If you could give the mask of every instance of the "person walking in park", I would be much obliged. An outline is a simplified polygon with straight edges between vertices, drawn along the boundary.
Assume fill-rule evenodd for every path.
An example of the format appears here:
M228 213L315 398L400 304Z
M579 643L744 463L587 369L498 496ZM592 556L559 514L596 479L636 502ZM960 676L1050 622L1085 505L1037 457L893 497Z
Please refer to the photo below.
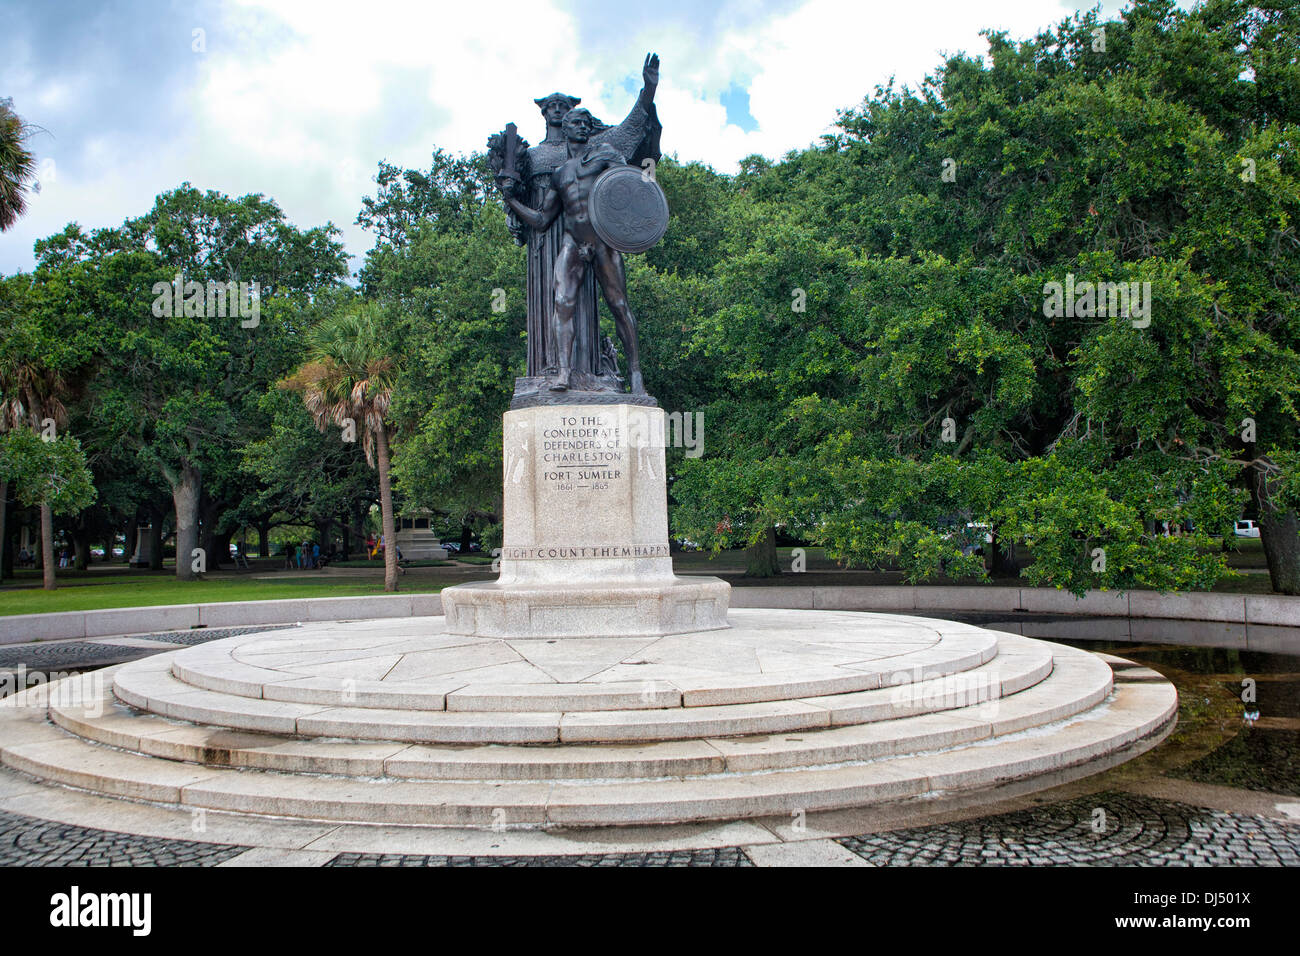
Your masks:
M285 570L293 570L295 566L295 546L290 543L285 545Z
M313 543L311 551L311 558L313 568L318 570L322 568L321 559L320 561L321 549L319 542Z

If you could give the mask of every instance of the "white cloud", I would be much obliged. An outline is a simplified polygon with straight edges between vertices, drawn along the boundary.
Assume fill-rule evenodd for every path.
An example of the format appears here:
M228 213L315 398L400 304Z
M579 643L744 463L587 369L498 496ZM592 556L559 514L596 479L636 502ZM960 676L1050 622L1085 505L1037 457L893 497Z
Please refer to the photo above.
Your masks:
M86 128L79 143L61 139L55 152L63 174L72 155L81 161L81 178L37 198L27 219L0 240L0 269L28 268L31 239L57 232L71 218L91 226L114 225L151 207L153 196L184 181L232 194L260 192L277 200L296 224L307 227L331 220L342 229L355 268L372 240L352 223L380 158L404 166L424 166L434 145L459 153L481 149L488 135L513 120L533 143L544 131L532 99L555 90L573 93L606 122L617 122L631 106L645 50L656 50L663 61L658 97L665 151L731 171L750 152L776 157L812 142L833 126L837 109L853 106L892 74L914 86L940 63L943 52L983 53L982 28L1003 28L1016 37L1030 36L1074 10L1062 0L1002 0L995 9L963 0L923 0L846 4L839 0L810 0L782 15L755 18L756 0L744 0L701 15L698 30L650 18L642 28L580 23L555 0L517 0L448 4L370 0L365 4L312 0L242 0L220 8L224 22L195 24L206 29L206 53L190 54L188 26L172 57L187 57L172 99L184 104L183 122L161 119L150 132ZM746 91L757 128L748 132L728 123L718 97L735 84ZM38 78L42 103L56 106L81 93L85 75ZM0 79L31 84L27 65ZM146 63L134 84L150 83Z

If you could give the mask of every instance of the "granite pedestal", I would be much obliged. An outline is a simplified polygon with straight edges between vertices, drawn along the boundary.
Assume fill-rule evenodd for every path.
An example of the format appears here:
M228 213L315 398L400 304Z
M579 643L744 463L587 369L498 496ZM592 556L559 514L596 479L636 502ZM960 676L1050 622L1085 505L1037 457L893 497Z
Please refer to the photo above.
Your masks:
M663 409L625 404L538 406L507 411L504 423L504 533L499 580L454 586L442 592L448 633L484 637L512 638L609 637L652 636L725 628L730 586L712 577L678 577L673 572L668 541Z

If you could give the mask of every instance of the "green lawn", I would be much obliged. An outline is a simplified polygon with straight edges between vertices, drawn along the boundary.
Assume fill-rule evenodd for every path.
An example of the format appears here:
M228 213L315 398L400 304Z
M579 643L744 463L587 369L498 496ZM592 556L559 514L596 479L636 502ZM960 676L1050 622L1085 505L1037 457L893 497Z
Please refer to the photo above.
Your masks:
M216 577L205 580L185 582L163 576L126 578L120 577L65 582L54 592L29 587L7 587L0 591L0 616L8 615L125 607L383 594L383 581L325 579L317 580L290 579L265 581L250 578ZM400 590L408 592L436 592L456 581L443 577L406 575L399 583Z

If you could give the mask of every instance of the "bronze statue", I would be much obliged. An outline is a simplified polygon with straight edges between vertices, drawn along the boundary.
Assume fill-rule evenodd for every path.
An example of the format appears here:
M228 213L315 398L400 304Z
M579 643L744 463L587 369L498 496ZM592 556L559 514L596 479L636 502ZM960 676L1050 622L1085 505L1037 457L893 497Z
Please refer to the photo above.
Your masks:
M599 284L615 317L617 332L625 350L633 395L645 396L633 317L627 305L622 254L593 229L589 205L596 180L603 171L631 163L639 173L642 162L658 160L660 127L652 98L658 83L658 56L647 55L643 68L644 87L628 116L617 127L606 126L584 109L576 109L579 98L557 93L535 100L547 121L546 139L531 149L517 134L513 124L489 140L489 158L506 202L512 232L528 250L528 377L519 386L556 391L622 392L613 345L600 334L595 287ZM627 183L614 196L615 204L627 202ZM644 243L622 247L639 252Z

